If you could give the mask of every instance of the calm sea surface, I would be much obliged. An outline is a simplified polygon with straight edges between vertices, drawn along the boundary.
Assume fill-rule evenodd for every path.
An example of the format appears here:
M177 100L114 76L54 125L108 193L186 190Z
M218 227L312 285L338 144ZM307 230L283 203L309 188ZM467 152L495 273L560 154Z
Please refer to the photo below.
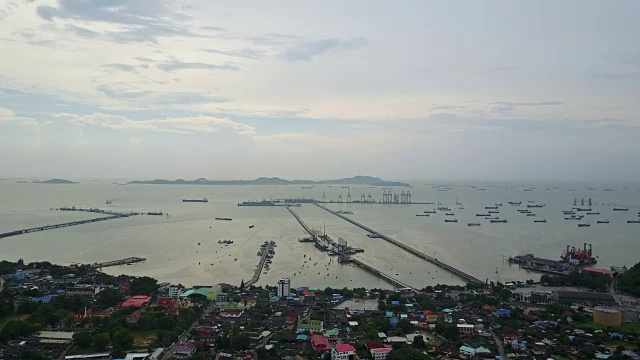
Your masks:
M302 189L298 186L238 186L114 185L102 182L90 182L71 185L23 184L0 180L0 232L94 217L93 214L61 212L50 209L63 206L96 207L121 211L163 211L171 216L139 216L34 233L0 239L0 259L33 261L45 260L57 263L92 263L139 255L148 259L145 263L104 269L111 274L149 275L165 281L190 285L240 282L249 279L258 260L259 245L266 240L275 240L278 244L271 270L262 276L258 285L275 284L280 277L291 277L294 286L339 287L391 287L387 283L356 267L340 264L308 243L296 241L306 233L286 209L279 207L237 207L239 201L303 196L321 199L324 191L328 200L346 196L347 190L337 185ZM598 267L607 268L611 265L632 265L640 260L640 224L626 224L627 220L638 219L639 208L631 207L627 212L613 211L613 207L594 203L640 205L640 185L568 184L451 184L451 191L439 191L426 183L415 183L412 189L396 188L392 191L411 190L413 202L440 202L452 210L459 223L445 223L444 211L424 218L414 216L437 205L393 205L327 204L334 210L351 210L353 219L480 278L500 281L538 279L540 274L527 272L505 262L504 257L524 253L557 259L567 244L582 247L585 242L590 243L599 259ZM461 280L381 239L369 239L363 230L313 205L306 204L295 210L307 224L318 229L324 228L333 239L344 238L351 246L364 248L366 252L356 255L359 259L415 287L421 287L440 283L461 284ZM586 215L583 221L564 220L563 210L573 208L573 198L593 198L593 211L599 211L601 215ZM503 203L497 215L508 220L507 224L492 224L474 214L487 212L483 207ZM382 189L364 186L351 186L351 196L358 200L363 192L381 200ZM519 214L516 209L525 207L530 201L547 204L545 208L531 208L536 217ZM209 203L182 203L181 198L209 198ZM233 239L235 244L227 246L217 244L220 239ZM522 207L509 206L508 201L522 201ZM214 217L231 217L234 221L215 221ZM577 222L590 222L592 227L577 227ZM482 222L480 227L468 227L467 222ZM596 224L598 219L609 219L611 224ZM534 219L547 219L548 223L533 223ZM456 198L465 208L456 205Z

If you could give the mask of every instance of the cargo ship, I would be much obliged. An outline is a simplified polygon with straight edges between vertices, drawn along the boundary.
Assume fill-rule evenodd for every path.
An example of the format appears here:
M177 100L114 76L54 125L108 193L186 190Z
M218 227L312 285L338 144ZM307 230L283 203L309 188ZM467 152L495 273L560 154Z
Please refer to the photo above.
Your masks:
M208 199L207 198L204 198L200 199L182 199L182 202L198 202L207 203L208 201Z
M566 249L561 256L561 261L566 262L570 264L577 265L589 265L596 264L597 260L592 254L592 245L588 244L589 248L587 250L587 243L584 243L583 249L576 248L575 246L571 247L567 244Z
M238 202L238 206L276 206L275 202L266 200L261 200L263 201L246 201L239 203Z

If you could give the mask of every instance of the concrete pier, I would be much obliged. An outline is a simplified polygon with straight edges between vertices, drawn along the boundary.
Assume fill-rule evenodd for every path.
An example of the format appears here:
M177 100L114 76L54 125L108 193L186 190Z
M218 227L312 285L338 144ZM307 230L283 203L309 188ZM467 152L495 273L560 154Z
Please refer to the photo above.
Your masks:
M313 203L318 207L355 225L372 234L375 234L379 237L395 245L400 247L416 256L428 261L441 268L448 271L470 283L479 284L485 284L485 282L450 265L446 264L439 260L398 241L383 234L356 221L329 209L317 203Z
M122 259L109 261L100 263L96 263L92 265L90 265L94 268L100 269L104 267L116 266L121 265L127 265L145 261L147 260L145 258L137 257L129 257Z
M258 281L265 264L267 259L268 259L269 252L273 249L275 244L269 240L268 244L263 251L263 253L252 278L248 281L245 283L245 287L249 287L253 285Z
M2 233L0 233L0 238L2 238L19 235L35 232L48 230L66 227L79 225L98 222L116 219L129 217L131 214L118 214L105 217L70 222L58 224L41 226L32 228L18 230Z

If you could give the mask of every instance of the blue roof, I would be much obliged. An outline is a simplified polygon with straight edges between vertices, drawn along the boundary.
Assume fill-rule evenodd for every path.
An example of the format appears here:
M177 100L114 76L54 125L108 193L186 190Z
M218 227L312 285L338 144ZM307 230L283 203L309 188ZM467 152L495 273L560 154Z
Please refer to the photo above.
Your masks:
M510 310L506 309L501 309L496 312L497 315L508 315L510 314Z
M394 305L400 305L400 302L398 301L392 301L391 304Z
M364 314L365 312L365 310L359 310L359 312L358 310L359 314Z
M393 325L397 324L399 320L397 319L399 318L392 317L394 318L390 318L390 323Z
M306 341L308 340L308 336L303 334L301 334L297 336L296 340Z

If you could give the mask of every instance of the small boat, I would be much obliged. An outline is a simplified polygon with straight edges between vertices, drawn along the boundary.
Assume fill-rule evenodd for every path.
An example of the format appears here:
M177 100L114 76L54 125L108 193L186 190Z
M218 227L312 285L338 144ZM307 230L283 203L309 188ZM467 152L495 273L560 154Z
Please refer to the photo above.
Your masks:
M578 227L589 227L591 226L590 223L580 223L579 222Z
M505 219L491 219L490 222L493 223L507 223L507 220Z
M477 222L471 222L473 223L469 223L466 225L471 226L481 226L481 223Z
M488 213L491 214L496 214L501 213L497 210L489 210Z
M451 222L456 223L459 221L456 219L445 219L445 222Z
M431 215L427 214L416 214L416 216L423 217L428 217Z
M545 219L538 219L534 220L534 223L545 223L548 221Z
M609 220L598 220L597 223L600 224L609 224Z
M456 214L452 213L447 213L444 215L449 216L453 216Z
M626 207L615 207L614 206L613 211L627 211L630 210Z
M250 229L255 227L253 226L255 225L250 225L249 227Z
M491 215L487 213L488 214L478 213L477 212L476 216L483 217L491 216Z
M230 221L232 220L232 218L216 217L215 220Z
M600 215L600 212L588 212L585 214L590 215Z
M434 214L437 212L433 210L427 210L423 212L426 214Z
M528 213L525 215L530 216L536 216L536 214L534 213Z
M627 223L640 223L640 220L628 220Z
M107 204L112 204L112 201L111 200L107 200L106 203Z

